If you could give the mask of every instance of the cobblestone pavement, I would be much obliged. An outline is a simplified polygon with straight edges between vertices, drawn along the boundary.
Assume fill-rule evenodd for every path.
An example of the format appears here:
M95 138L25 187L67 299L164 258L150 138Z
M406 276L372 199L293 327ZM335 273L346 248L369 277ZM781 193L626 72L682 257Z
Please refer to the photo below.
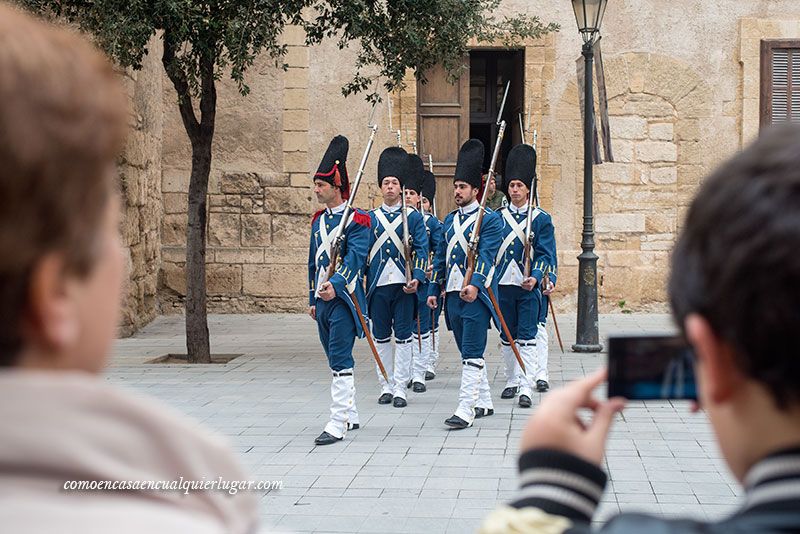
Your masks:
M535 394L533 409L524 409L498 396L505 384L496 332L490 338L487 357L496 413L463 431L448 431L443 422L455 409L461 366L453 338L443 328L440 367L426 394L409 393L409 405L402 409L376 404L379 393L373 361L365 340L356 344L356 398L363 428L350 432L342 443L316 448L312 441L322 430L328 415L330 373L312 320L305 315L273 314L269 315L213 315L209 319L213 352L244 354L226 365L182 365L148 364L147 360L170 352L185 352L183 316L162 316L133 337L116 341L108 376L111 381L155 396L228 437L255 480L281 480L284 488L263 495L261 511L265 528L298 532L473 532L487 512L513 495L517 484L518 441L527 417L535 410L541 395ZM705 416L689 414L687 402L631 402L613 427L605 467L611 476L598 515L600 521L622 510L711 519L723 516L736 505L740 490L725 467ZM569 352L575 333L574 317L558 317L567 354L561 354L552 330L550 334L550 378L554 386L589 373L605 362L606 354L578 354ZM601 338L620 332L663 332L673 329L668 315L601 315Z

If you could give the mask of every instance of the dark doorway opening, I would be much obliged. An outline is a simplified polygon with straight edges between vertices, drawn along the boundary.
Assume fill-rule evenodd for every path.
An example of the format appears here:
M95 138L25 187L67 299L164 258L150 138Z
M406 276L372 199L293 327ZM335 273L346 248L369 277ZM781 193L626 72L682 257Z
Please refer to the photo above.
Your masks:
M518 114L524 113L524 50L472 50L470 54L469 121L469 137L481 140L485 147L483 172L488 172L499 130L496 122L507 82L511 82L509 92L502 119L506 121L506 128L495 170L498 175L502 176L506 157L513 146L521 142L521 134Z

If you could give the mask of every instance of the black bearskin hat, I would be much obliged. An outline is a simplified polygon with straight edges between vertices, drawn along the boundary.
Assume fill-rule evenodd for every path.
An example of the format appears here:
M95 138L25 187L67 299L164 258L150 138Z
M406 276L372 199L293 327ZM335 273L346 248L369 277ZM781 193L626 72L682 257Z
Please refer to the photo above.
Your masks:
M409 175L409 160L408 155L403 148L393 146L387 148L381 153L378 163L378 185L380 186L384 178L389 177L396 177L399 181L401 186L405 185Z
M433 204L436 190L436 180L434 174L426 169L424 176L421 193L424 198L427 198L430 203Z
M505 174L503 182L503 188L507 190L508 184L514 180L522 181L530 190L535 175L536 157L535 149L531 146L526 144L520 144L512 148L506 160L505 170ZM500 188L500 183L497 187Z
M346 166L346 161L348 153L349 145L348 139L342 135L338 135L332 139L326 152L322 159L317 171L312 178L315 180L323 180L341 189L343 199L349 199L350 187Z
M468 139L461 147L458 156L453 181L463 181L476 188L481 188L482 184L482 175L481 171L484 157L484 145L480 140L474 139Z
M405 180L404 187L417 193L420 194L422 190L425 170L423 162L419 155L411 153L408 157L409 173L407 179Z

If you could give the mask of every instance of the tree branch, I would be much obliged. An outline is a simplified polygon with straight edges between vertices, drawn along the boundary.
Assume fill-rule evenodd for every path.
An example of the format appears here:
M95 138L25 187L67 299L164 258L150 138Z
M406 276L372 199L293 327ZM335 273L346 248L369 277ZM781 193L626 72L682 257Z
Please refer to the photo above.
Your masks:
M188 82L183 71L177 64L177 60L175 52L175 44L170 37L168 31L165 31L163 37L164 47L163 45L162 64L178 95L178 104L182 120L185 128L192 142L196 139L200 132L200 126L195 115L191 100L191 94Z

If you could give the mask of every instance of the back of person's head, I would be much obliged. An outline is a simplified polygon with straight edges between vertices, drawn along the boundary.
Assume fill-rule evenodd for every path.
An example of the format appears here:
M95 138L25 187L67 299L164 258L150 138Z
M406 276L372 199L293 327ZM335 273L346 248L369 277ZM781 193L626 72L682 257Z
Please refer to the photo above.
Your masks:
M0 366L17 365L27 347L33 345L45 351L81 350L90 352L100 350L106 341L91 340L90 301L100 294L102 280L97 281L96 295L85 290L91 276L106 276L107 286L116 282L112 272L96 275L103 258L116 253L106 231L117 213L115 161L124 141L128 117L127 100L109 61L83 38L73 32L47 24L6 5L0 4L0 319ZM119 302L113 306L96 302L97 312L113 316L95 318L102 323L117 321ZM118 287L105 287L105 293L118 298ZM53 365L70 367L62 362Z
M782 410L800 404L800 360L798 356L797 339L800 332L800 126L784 126L767 130L751 145L718 168L703 184L689 210L684 228L673 252L669 290L672 308L678 324L682 328L687 315L698 314L707 321L714 335L731 347L734 364L743 375L760 384L768 391L776 406Z

